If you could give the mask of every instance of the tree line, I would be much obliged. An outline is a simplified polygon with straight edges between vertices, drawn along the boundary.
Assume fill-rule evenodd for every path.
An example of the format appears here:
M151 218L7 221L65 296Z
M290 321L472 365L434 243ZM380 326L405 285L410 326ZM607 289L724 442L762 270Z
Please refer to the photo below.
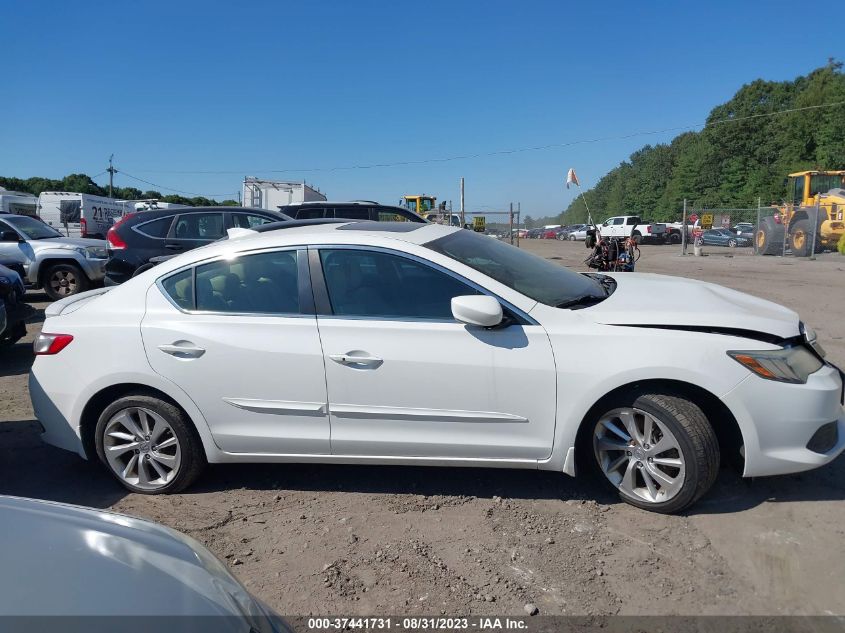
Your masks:
M712 109L701 131L682 133L666 144L646 145L601 178L593 188L584 192L594 220L600 221L614 215L635 214L649 220L664 221L681 219L684 199L695 208L756 208L759 198L764 205L782 202L786 196L785 177L792 172L813 169L845 169L845 105L776 114L781 111L845 102L845 75L842 71L842 63L831 60L828 64L792 81L775 82L759 79L745 85L727 102ZM555 223L570 224L586 222L587 212L583 201L579 195L562 214L530 221L538 226Z
M36 196L45 191L58 191L89 194L100 196L108 196L108 188L100 186L85 174L78 173L68 175L61 179L52 179L40 177L32 177L27 179L4 177L0 176L0 186L9 190L30 193ZM165 202L197 206L237 206L237 202L233 200L226 200L219 202L202 196L192 197L187 197L179 195L166 195L154 190L143 191L134 187L113 187L111 197L123 200L132 200L155 199Z

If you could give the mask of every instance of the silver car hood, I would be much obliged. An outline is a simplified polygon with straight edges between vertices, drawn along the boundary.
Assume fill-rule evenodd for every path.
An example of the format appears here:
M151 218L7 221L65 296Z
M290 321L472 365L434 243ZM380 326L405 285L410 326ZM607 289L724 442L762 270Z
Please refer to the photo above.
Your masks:
M582 312L601 324L623 325L725 328L758 332L783 338L799 336L799 317L797 313L775 303L711 283L688 279L647 273L621 273L611 275L618 285L614 293L602 302Z
M106 240L85 238L63 237L35 240L29 240L28 242L35 251L50 248L67 248L71 249L81 247L86 248L90 247L107 248L108 244Z
M0 546L3 563L0 567L0 615L148 615L205 615L242 617L251 605L258 610L257 603L215 557L202 545L188 537L161 525L119 514L46 501L0 496L0 520L3 536Z

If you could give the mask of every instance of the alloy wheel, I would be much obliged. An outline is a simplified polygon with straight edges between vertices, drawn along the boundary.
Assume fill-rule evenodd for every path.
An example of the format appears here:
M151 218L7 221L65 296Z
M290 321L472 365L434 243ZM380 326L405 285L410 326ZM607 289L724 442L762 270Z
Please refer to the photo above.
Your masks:
M642 410L633 408L619 408L608 413L596 423L593 435L594 452L599 465L606 478L623 494L648 503L662 503L670 500L680 492L684 484L685 468L684 458L678 440L667 426L653 415Z
M79 284L77 277L72 271L66 270L57 270L50 276L49 283L51 288L57 295L64 296L69 296L77 292Z
M116 412L106 424L103 434L103 449L108 465L117 476L131 486L145 490L155 490L166 486L177 476L181 462L181 450L178 439L171 425L160 415L146 408L136 407L129 407Z

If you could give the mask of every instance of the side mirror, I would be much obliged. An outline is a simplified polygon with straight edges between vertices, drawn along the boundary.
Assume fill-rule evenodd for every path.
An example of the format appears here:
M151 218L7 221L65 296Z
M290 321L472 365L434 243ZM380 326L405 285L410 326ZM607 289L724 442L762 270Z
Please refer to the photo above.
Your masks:
M0 234L0 241L5 242L13 242L17 243L21 241L20 237L15 231L11 230L3 230Z
M501 305L495 298L485 295L469 295L465 296L452 297L451 308L454 318L462 323L484 327L494 327L500 324L503 318L503 313Z

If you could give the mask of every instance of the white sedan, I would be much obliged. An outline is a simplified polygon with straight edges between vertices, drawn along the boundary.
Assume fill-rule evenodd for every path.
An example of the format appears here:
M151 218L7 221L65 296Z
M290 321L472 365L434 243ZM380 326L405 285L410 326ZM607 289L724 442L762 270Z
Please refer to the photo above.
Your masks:
M29 389L45 441L103 463L126 488L141 493L175 492L191 484L207 462L321 462L508 467L553 470L571 475L593 470L631 504L660 512L677 512L691 505L711 487L722 458L740 462L745 477L797 472L833 461L845 444L842 375L827 361L812 332L788 309L717 285L651 274L584 275L467 230L431 224L305 221L230 231L229 238L171 259L117 287L94 290L51 304L36 349Z

